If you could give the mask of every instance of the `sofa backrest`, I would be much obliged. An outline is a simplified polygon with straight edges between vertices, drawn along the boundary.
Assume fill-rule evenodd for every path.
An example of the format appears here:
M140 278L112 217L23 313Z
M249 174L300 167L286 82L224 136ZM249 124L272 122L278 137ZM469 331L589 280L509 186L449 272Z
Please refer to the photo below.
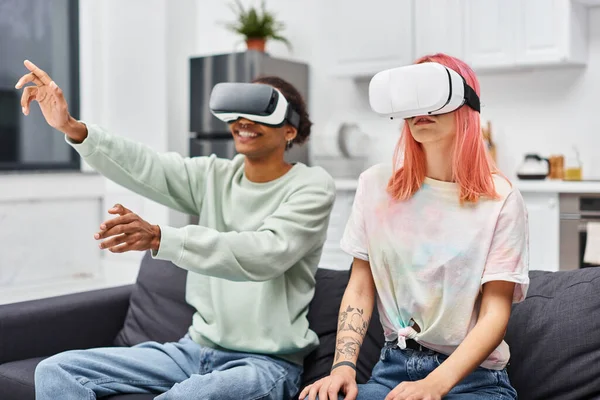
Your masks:
M593 267L572 271L549 272L537 271L530 271L530 285L526 299L521 303L514 305L505 338L510 347L511 353L508 369L511 382L519 394L519 399L532 400L593 399L600 398L600 268Z
M175 266L171 262L153 259L147 251L141 262L139 273L130 298L130 304L123 327L115 339L115 346L132 346L146 341L169 342L177 341L183 337L191 324L194 309L185 302L185 290L187 271Z

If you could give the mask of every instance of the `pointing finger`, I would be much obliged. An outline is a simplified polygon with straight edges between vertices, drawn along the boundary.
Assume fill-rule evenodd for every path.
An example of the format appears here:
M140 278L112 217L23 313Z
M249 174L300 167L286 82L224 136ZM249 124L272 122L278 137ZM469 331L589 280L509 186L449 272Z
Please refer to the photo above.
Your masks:
M44 71L28 60L25 60L24 63L25 67L31 71L35 76L41 80L43 84L48 85L52 82L52 80L45 71Z

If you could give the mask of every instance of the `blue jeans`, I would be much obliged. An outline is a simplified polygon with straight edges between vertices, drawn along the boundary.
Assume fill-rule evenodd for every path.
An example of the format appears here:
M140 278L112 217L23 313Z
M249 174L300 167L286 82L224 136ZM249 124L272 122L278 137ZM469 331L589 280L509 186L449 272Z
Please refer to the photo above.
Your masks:
M448 357L428 349L421 351L410 349L401 350L396 344L387 343L381 351L380 361L375 365L370 380L365 384L359 386L359 392L357 400L384 400L388 393L403 381L415 381L423 379L443 362ZM517 393L511 385L506 370L494 370L478 367L457 385L445 396L444 400L509 400L517 399Z
M367 383L358 385L359 392L356 400L383 400L396 386L405 381L415 381L423 379L443 362L448 357L428 349L421 351L410 349L401 350L396 344L386 343L381 352L380 360L373 369L371 377ZM510 383L506 370L498 371L479 367L470 374L457 385L445 396L443 400L512 400L517 399L517 393ZM343 400L345 396L340 395L338 400Z
M108 348L68 351L46 359L39 364L35 372L36 400L56 399L67 400L93 399L119 393L162 393L155 398L162 400L178 399L251 400L265 399L274 400L289 399L297 394L303 367L275 358L254 354L220 351L200 346L187 336L178 342L162 344L154 342L148 342L129 348Z

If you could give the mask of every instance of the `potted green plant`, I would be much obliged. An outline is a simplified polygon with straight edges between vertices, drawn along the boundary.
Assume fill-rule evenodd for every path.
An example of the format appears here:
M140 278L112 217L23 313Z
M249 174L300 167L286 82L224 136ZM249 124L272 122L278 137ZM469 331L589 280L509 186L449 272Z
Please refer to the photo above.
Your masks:
M226 23L227 28L236 33L244 36L248 50L256 50L264 52L267 40L282 41L291 51L291 44L281 33L285 26L281 21L276 20L275 15L266 9L264 0L261 3L260 11L251 6L247 9L241 4L240 0L235 0L230 6L237 18L235 22Z

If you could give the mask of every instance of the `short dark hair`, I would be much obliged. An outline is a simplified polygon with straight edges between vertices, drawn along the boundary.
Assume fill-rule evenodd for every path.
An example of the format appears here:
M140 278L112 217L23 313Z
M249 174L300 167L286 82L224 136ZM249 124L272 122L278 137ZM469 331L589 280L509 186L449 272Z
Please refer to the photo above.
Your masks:
M281 78L274 76L263 76L253 80L254 83L260 83L267 84L276 88L283 94L294 110L298 113L300 118L297 130L297 135L291 143L301 144L305 143L310 135L312 123L309 117L305 101L300 93L293 85Z

